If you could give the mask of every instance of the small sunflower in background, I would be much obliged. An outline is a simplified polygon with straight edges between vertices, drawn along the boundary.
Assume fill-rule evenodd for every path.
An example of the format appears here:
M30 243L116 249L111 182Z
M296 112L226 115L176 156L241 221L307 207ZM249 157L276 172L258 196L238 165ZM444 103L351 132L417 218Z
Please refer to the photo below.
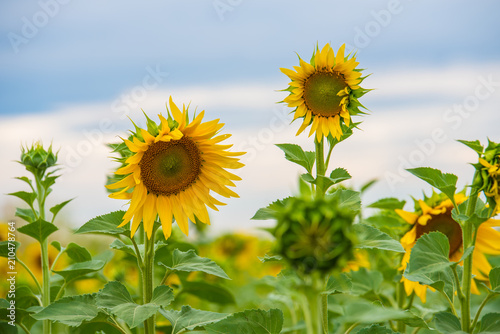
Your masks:
M482 186L481 188L488 199L489 204L494 208L493 214L500 214L500 144L495 143L490 141L489 144L484 153L479 159L480 174L482 181Z
M351 123L351 115L364 114L358 107L363 107L357 99L369 91L358 86L364 79L360 70L355 68L359 64L354 56L344 56L345 50L345 44L341 46L336 55L330 45L326 44L321 51L317 46L309 64L299 57L300 66L294 66L295 71L290 69L280 68L280 70L292 80L286 90L290 93L283 101L287 103L289 107L295 108L294 119L303 118L303 122L298 131L297 136L311 124L310 137L315 131L318 142L324 137L331 136L339 140L343 133L342 128L342 123L349 127Z
M112 198L130 200L130 205L120 226L124 226L131 221L131 234L134 235L142 220L148 238L151 238L154 222L158 214L166 239L171 235L172 218L174 218L183 233L189 235L188 220L211 224L206 206L218 211L216 205L225 205L210 195L211 190L227 198L239 196L229 188L236 186L233 182L241 179L225 169L237 169L244 166L237 157L245 153L227 151L232 145L219 144L232 135L219 133L224 124L219 123L218 119L203 123L204 111L200 112L191 122L189 119L188 110L184 105L182 111L176 106L170 97L169 103L170 107L168 118L159 115L161 123L158 125L147 117L147 130L136 126L136 130L124 143L133 154L124 161L125 165L114 173L124 178L115 183L107 185L108 189L122 189L108 196Z
M402 260L400 270L405 270L410 258L410 253L417 240L423 235L430 232L437 231L446 235L450 244L449 257L450 261L459 261L463 254L462 230L459 224L453 220L451 214L453 207L451 200L445 198L443 194L439 195L435 194L430 198L419 200L416 204L416 212L409 212L397 209L396 212L407 222L413 226L401 239L400 241L406 252ZM500 221L491 219L480 225L477 231L476 242L473 254L473 262L472 273L476 279L483 281L488 281L488 276L492 267L484 254L496 255L500 255L500 232L494 229L495 226L500 226ZM404 284L407 295L410 295L413 291L425 304L427 286L416 282L411 281L403 277L402 281ZM464 202L467 198L462 194L456 194L455 199L457 205ZM472 292L479 295L479 291L473 280L472 287Z

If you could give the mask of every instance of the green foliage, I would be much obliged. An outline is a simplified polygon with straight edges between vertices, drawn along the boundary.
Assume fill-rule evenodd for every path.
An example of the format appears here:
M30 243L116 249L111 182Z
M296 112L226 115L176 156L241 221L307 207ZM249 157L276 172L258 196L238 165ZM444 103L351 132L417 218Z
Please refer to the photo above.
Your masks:
M485 334L492 334L499 333L500 331L500 313L488 313L483 316L480 323L480 328L478 333Z
M471 215L469 216L466 215L466 211L470 201L470 199L468 199L459 205L458 206L458 213L456 209L452 209L452 218L463 226L466 224L473 224L477 228L481 224L486 221L490 218L489 213L490 209L486 205L480 198L476 198L476 207Z
M396 333L393 331L383 326L376 324L369 326L358 331L357 333L360 334L391 334Z
M72 201L74 199L70 199L70 200L65 201L56 205L51 208L50 207L50 211L53 215L52 222L56 219L55 218L62 208Z
M227 289L221 286L212 283L208 283L200 281L196 282L186 281L182 283L182 293L188 293L201 299L210 302L222 305L230 304L234 304L235 300L233 294Z
M31 192L19 191L17 192L7 194L13 196L14 196L19 198L27 203L30 207L31 208L33 208L34 201L36 200L37 196L38 195L34 192Z
M260 310L247 310L243 312L236 313L218 322L212 324L204 327L209 333L218 334L250 333L255 334L278 334L281 332L283 324L283 315L281 310L277 309L272 309L268 311Z
M500 267L495 267L494 269L493 267L489 273L489 278L492 290L497 293L500 293Z
M41 243L49 236L53 233L59 229L53 224L46 221L42 219L39 219L35 221L18 228L18 232L25 234L32 237Z
M358 241L356 248L368 248L366 249L372 248L391 251L402 253L406 252L399 242L390 237L389 235L375 228L368 225L362 224L355 224L354 227L355 232L357 233Z
M186 331L190 331L196 328L206 326L213 323L221 320L227 317L227 314L198 310L194 309L189 306L183 306L181 311L160 309L160 314L170 321L172 329L171 330L171 334L175 334L182 333Z
M480 155L483 153L484 149L479 140L474 141L458 140L457 141L467 146L473 150Z
M37 220L38 213L36 210L28 209L16 208L15 216L20 218L28 222L28 223L32 223L36 220Z
M125 211L116 211L108 214L102 215L94 218L90 220L78 229L74 234L89 233L95 233L108 235L115 236L120 234L128 236L130 235L130 231L126 228L117 226L121 224L123 220L123 216L125 213ZM131 224L127 224L126 227L130 225Z
M276 146L282 150L285 154L285 158L289 161L298 164L306 169L308 173L311 173L315 160L315 153L313 152L304 151L299 145L293 144L276 144Z
M421 168L406 169L411 173L416 176L425 181L442 192L447 195L450 200L455 203L454 197L456 190L456 184L458 179L456 175L447 173L442 173L440 170L427 167L419 167Z
M352 280L344 273L339 274L333 275L329 277L325 291L321 293L323 294L328 294L347 293L351 292L352 288Z
M444 312L440 312L434 315L434 322L436 329L442 333L448 334L457 333L462 333L461 328L460 320L454 315L450 313Z
M352 287L352 293L358 295L363 295L370 292L378 293L380 289L380 286L383 280L383 276L381 272L377 271L370 271L365 268L360 268L359 270L351 273Z
M70 258L75 262L82 262L91 261L92 257L89 251L85 248L74 243L69 243L65 250L65 251L69 258Z
M98 316L99 310L95 304L94 297L95 299L95 294L87 294L85 295L66 297L61 299L44 308L39 312L32 315L32 317L38 320L49 320L59 322L71 326L77 326L81 325L83 321L90 321Z
M403 209L404 205L405 205L406 201L397 199L398 198L383 198L375 202L367 206L370 208L383 209L388 210Z
M60 275L64 278L67 283L79 277L98 271L104 267L105 262L100 260L92 260L90 261L80 262L72 264L69 266L61 270L54 270L52 271Z
M199 271L219 277L227 279L230 279L224 271L224 270L211 260L207 258L203 258L197 255L193 249L185 252L176 249L172 252L167 250L157 252L155 259L159 265L161 265L172 271L181 271L188 272Z
M16 241L0 241L0 257L3 257L8 258L10 253L12 253L10 255L15 254L16 254L20 246L20 243Z
M276 214L278 211L286 206L286 204L291 197L286 198L281 200L277 200L266 207L264 208L260 208L251 219L254 220L261 220L274 219L276 218Z

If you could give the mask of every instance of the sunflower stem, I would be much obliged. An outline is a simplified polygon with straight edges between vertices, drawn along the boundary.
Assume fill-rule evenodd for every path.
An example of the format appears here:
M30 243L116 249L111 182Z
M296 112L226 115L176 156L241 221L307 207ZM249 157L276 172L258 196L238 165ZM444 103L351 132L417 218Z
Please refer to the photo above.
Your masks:
M471 254L464 259L464 268L462 280L462 290L464 297L461 303L461 320L462 330L470 334L471 320L471 312L470 314L471 303L472 270L473 255ZM473 224L469 222L465 222L462 226L463 238L463 251L474 245L475 238L474 237L474 233L475 233ZM478 188L473 186L472 187L469 196L469 200L465 216L470 217L475 210L478 196ZM477 171L476 171L473 178L473 184L477 175Z
M328 312L328 293L327 295L326 293L321 295L322 317L323 334L328 334L329 327ZM325 286L324 290L327 290L328 278L326 278L325 281Z
M151 239L149 239L145 233L144 238L145 251L144 258L143 297L143 304L147 304L152 300L154 285L154 256L155 234L156 230L157 229L153 228ZM154 315L148 319L144 321L145 330L145 334L155 334L155 317Z
M42 292L42 288L40 285L40 284L33 273L27 266L27 265L16 256L16 263L18 263L22 265L26 270L34 281L37 287L38 291L38 292L41 296Z
M315 138L316 161L316 197L321 198L324 196L326 189L324 189L323 178L321 178L325 176L326 169L325 171L324 152L324 142L323 138L319 142Z
M406 300L406 293L404 285L404 282L398 282L398 287L396 291L396 295L397 301L398 310L403 310ZM398 319L397 324L397 330L402 333L405 333L406 329L406 326L404 322Z

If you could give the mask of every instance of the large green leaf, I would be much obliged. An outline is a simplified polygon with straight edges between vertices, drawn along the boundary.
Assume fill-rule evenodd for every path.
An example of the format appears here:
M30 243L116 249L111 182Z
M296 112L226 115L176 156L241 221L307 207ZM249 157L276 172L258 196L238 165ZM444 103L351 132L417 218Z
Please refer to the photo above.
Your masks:
M343 207L351 209L352 211L359 212L361 209L361 202L360 193L356 191L349 189L339 189L332 193L332 196L338 196L338 198L340 202L340 207Z
M496 267L492 269L491 269L489 273L489 278L492 290L498 293L500 293L500 267Z
M447 236L440 232L430 232L430 233L422 235L417 241L412 250L409 263L407 267L407 273L404 274L406 278L410 279L410 276L424 275L430 273L443 270L454 263L448 260L450 244Z
M33 204L37 197L37 195L35 192L31 192L19 191L17 192L7 194L13 196L14 196L19 198L24 201L31 207L33 207Z
M406 169L411 173L416 176L430 184L432 186L440 190L447 195L450 200L455 203L454 197L456 190L456 185L458 178L455 174L443 173L440 170L427 167L419 167L421 168Z
M66 282L68 282L74 279L87 274L98 271L104 267L105 262L100 260L93 260L89 261L75 263L61 270L54 270L52 271L60 275L64 278Z
M488 313L483 316L480 323L480 328L479 333L484 334L496 334L500 333L500 313Z
M473 150L480 155L483 153L484 149L485 148L481 145L479 140L474 141L458 140L457 141L467 146Z
M136 257L136 253L133 244L126 244L122 241L120 239L116 239L111 243L110 248L112 249L116 249L122 251L135 257ZM161 240L156 243L155 244L155 253L157 253L159 249L163 248L164 247L168 245ZM137 246L141 255L141 257L144 257L144 244L139 244Z
M266 207L264 208L260 208L251 219L254 220L262 220L275 219L275 214L278 208L283 208L286 204L286 203L289 198L286 198L281 200L277 200Z
M160 309L160 313L168 320L170 321L172 328L171 334L184 333L182 332L193 330L198 327L203 327L226 318L229 315L225 314L205 311L193 309L189 306L183 306L181 311Z
M367 206L371 208L381 209L392 210L399 209L403 209L404 205L405 205L406 201L397 199L398 198L383 198L379 200Z
M182 284L182 292L191 294L201 299L214 303L223 305L228 304L234 304L235 300L233 294L227 289L221 286L209 283L203 282L191 282L187 281Z
M377 293L383 280L383 276L381 272L377 271L370 271L365 268L360 268L360 270L352 272L352 293L358 295L362 295L367 293L371 291Z
M98 316L100 310L96 307L94 299L96 294L88 295L82 295L63 298L51 304L32 316L34 318L38 320L49 320L59 322L71 326L80 326L83 321L89 321Z
M116 211L100 216L96 217L90 220L81 227L75 232L76 234L87 233L94 233L110 235L115 235L122 234L130 237L130 231L126 228L117 226L121 224L123 220L123 216L125 213L125 211ZM129 223L125 226L128 227Z
M344 273L340 273L340 274L330 276L328 280L326 290L321 294L327 294L348 293L351 291L352 287L352 282L350 278Z
M136 327L146 320L154 315L160 308L162 306L166 307L172 302L174 298L172 290L166 286L160 286L155 288L151 302L143 305L136 304L124 285L117 281L113 281L106 284L104 288L98 292L96 300L96 305L106 309L121 319L122 319L132 328Z
M181 271L188 272L199 271L226 279L230 279L222 268L221 268L213 261L207 258L203 258L197 255L193 249L185 252L176 249L172 252L168 251L161 251L157 252L156 261L161 265L173 271Z
M29 223L33 223L37 218L33 212L33 210L31 209L20 208L16 208L15 216L20 218L28 222ZM38 211L37 214L38 216Z
M341 321L345 323L353 323L358 322L360 323L371 324L393 320L404 319L409 317L409 315L403 311L384 307L378 305L367 301L350 301L342 307L342 314Z
M37 220L18 228L18 232L28 235L34 238L41 243L49 236L53 233L59 229L53 224L41 219Z
M434 315L434 321L436 329L442 333L448 334L449 333L461 333L461 327L460 320L454 315L450 313L444 312L439 312Z
M4 258L14 257L18 249L19 249L20 243L16 241L0 241L0 257L6 257Z
M282 150L285 154L285 158L290 161L294 163L298 164L305 168L310 174L315 161L315 152L305 152L299 145L293 144L276 144L276 146Z
M89 251L85 248L76 244L77 243L71 243L66 247L65 251L68 256L75 262L82 262L91 261L92 257Z
M246 310L243 312L236 313L216 323L204 327L208 333L217 334L251 333L254 334L278 334L281 332L283 324L283 314L281 310L277 309L272 309L268 311L260 310Z
M357 234L359 240L355 248L372 248L397 252L404 253L405 251L401 245L399 241L395 240L385 233L371 226L363 224L355 224L354 229Z

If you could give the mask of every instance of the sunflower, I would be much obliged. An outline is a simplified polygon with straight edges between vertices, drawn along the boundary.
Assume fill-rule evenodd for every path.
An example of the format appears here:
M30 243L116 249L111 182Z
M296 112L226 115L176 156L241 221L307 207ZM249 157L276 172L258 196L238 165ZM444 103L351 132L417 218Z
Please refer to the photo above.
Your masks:
M494 213L499 214L500 212L500 155L493 160L496 160L490 163L484 159L479 158L479 163L483 166L482 171L484 175L484 179L486 180L485 185L484 194L488 197L492 198L495 204Z
M131 221L131 234L134 235L141 221L150 239L155 221L159 215L165 239L171 235L172 218L174 218L183 233L188 235L188 219L193 222L200 221L206 224L211 224L206 206L218 211L216 205L225 205L210 195L211 190L225 197L240 197L227 186L236 186L232 181L242 179L226 170L240 168L244 166L236 157L245 153L226 151L233 145L224 145L218 144L231 136L227 134L217 134L223 126L218 119L203 123L204 111L200 112L190 123L187 109L184 105L182 112L169 97L170 110L168 119L159 114L160 125L147 118L147 130L137 127L129 138L122 140L133 154L125 160L125 165L114 173L124 178L115 183L107 185L108 189L122 189L108 196L112 198L130 200L130 205L119 228Z
M413 226L400 240L406 252L402 260L402 264L399 270L405 270L410 258L411 249L421 235L434 231L438 231L446 235L450 243L449 257L450 261L459 261L463 254L462 234L462 230L459 224L452 219L451 213L453 206L451 200L435 195L431 199L427 199L427 202L434 202L432 206L420 199L416 205L417 212L409 212L397 209L396 212L407 222ZM484 254L500 254L500 233L493 228L495 226L500 226L500 221L496 220L490 219L479 226L476 237L476 242L473 254L473 265L472 272L476 279L483 281L488 281L488 276L492 267ZM402 281L404 284L407 295L409 295L413 292L425 303L427 285L422 285L417 282L410 281L403 277ZM455 198L456 203L459 204L465 201L466 197L459 193ZM472 289L473 293L480 294L474 281L473 280Z
M339 140L342 134L342 121L348 128L351 123L351 115L362 113L358 108L362 106L357 99L369 91L358 86L363 80L360 70L355 68L359 64L354 57L344 56L345 50L345 44L341 46L336 55L330 45L326 44L320 52L318 47L312 56L310 64L299 58L300 66L294 66L295 71L290 69L280 68L280 70L292 80L286 90L291 93L284 100L290 107L295 108L294 119L303 118L303 122L298 131L297 136L308 126L312 124L309 135L310 137L315 131L317 140L321 141L323 134L326 138L330 134Z

